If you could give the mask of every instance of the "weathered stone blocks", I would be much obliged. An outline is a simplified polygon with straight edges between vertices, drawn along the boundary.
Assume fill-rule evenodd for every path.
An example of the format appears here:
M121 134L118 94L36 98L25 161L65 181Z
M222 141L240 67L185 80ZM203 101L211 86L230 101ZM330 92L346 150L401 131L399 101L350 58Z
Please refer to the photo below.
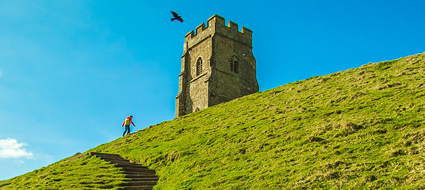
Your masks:
M176 98L176 117L188 114L208 107L253 93L258 92L259 88L256 76L256 61L252 51L252 31L242 26L242 32L238 32L238 25L231 21L225 26L224 18L214 14L207 22L207 26L203 23L196 28L196 34L192 31L185 35L184 52L182 56L182 63L181 72L179 76L179 92Z

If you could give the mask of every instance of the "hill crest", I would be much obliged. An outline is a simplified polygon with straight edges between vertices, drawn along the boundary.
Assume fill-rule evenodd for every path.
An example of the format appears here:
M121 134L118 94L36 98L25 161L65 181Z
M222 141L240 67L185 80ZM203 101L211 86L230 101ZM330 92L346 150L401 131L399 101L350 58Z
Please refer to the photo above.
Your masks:
M256 189L331 188L342 189L363 188L367 189L384 187L389 188L415 189L424 188L425 180L422 173L425 169L424 159L425 119L425 53L394 60L364 65L358 68L322 76L318 76L247 96L149 127L134 134L99 146L88 151L118 154L127 159L156 170L159 180L156 189ZM22 179L29 175L37 176L36 171L0 183L1 188L9 188L5 183L24 183ZM52 165L42 170L48 170Z

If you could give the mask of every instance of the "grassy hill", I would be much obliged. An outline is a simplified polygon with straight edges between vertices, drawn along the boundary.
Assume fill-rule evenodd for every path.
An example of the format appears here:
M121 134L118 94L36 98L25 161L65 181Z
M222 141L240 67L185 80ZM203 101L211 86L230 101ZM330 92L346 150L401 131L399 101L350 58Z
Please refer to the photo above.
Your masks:
M389 189L425 189L425 53L394 60L364 65L359 68L311 78L289 84L273 89L247 96L185 116L149 127L134 134L99 146L88 151L118 154L133 161L156 169L159 179L156 189L309 189L316 188L339 189L369 189L385 187ZM85 157L71 161L65 160L41 169L0 183L0 189L8 189L29 184L33 187L46 187L42 184L48 184L54 187L70 187L75 184L83 184L72 188L82 187L115 188L126 179L120 177L121 173L97 158ZM97 167L104 170L104 176L100 176L99 172L85 172ZM64 176L61 180L57 179L55 172ZM97 181L86 181L90 176ZM70 181L72 176L82 178ZM110 180L113 175L116 179Z
M99 158L86 156L86 157L75 155L74 157L65 159L51 165L5 181L0 181L0 189L106 189L104 188L113 189L118 189L118 186L126 180L122 171L112 166L114 165L104 161Z

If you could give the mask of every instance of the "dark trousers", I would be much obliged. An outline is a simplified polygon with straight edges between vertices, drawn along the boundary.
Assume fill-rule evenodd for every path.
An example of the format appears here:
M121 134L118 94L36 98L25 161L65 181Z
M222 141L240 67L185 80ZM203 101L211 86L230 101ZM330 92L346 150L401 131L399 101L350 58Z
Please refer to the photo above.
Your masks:
M126 133L129 134L130 132L130 125L125 125L125 131L124 131L123 135L124 137Z

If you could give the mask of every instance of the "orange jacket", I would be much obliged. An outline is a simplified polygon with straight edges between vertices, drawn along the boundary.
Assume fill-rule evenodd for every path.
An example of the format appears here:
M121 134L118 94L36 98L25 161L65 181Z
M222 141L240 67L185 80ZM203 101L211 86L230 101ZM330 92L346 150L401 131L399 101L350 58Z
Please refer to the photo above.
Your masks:
M123 123L122 126L123 128L124 125L128 125L133 124L134 128L135 126L136 125L132 122L132 118L128 116Z

